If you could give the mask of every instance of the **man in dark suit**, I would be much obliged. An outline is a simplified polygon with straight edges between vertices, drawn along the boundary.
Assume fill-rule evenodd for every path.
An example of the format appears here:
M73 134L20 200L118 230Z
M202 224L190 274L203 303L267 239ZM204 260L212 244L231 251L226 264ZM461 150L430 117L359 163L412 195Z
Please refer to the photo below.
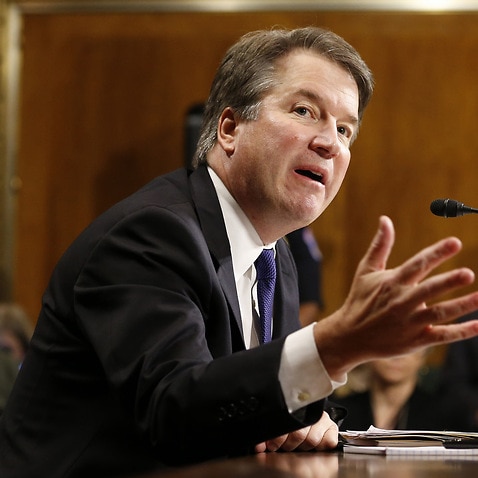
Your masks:
M323 410L325 397L346 380L346 373L361 362L478 334L478 322L448 326L443 323L478 307L478 293L425 307L439 295L474 281L469 269L454 270L428 279L430 271L460 250L460 241L449 237L423 250L395 269L385 269L395 236L391 220L383 216L371 245L360 264L347 301L334 314L299 331L297 277L291 255L282 236L315 220L334 198L347 171L351 146L372 91L372 74L355 50L338 36L314 27L290 31L274 30L248 34L227 52L212 85L194 171L181 170L156 179L94 221L63 255L51 278L31 345L0 424L0 475L4 478L18 477L115 476L256 451L327 449L337 444L337 427ZM268 248L269 264L277 267L271 342L267 336L260 340L261 295L256 284L256 274L262 282L262 269L254 261Z

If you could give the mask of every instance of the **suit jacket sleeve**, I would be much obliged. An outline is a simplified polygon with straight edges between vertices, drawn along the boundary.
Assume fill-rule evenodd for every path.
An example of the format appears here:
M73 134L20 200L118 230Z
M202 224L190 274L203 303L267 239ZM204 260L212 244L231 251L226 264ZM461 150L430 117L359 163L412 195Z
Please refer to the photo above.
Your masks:
M233 337L237 335L236 324L230 322L230 312L208 251L198 231L174 212L156 207L141 210L115 226L95 248L81 272L74 289L76 315L81 318L81 327L98 356L113 389L120 396L125 409L132 413L143 434L147 434L158 452L167 460L201 459L213 454L227 454L302 426L311 418L301 423L287 413L277 378L282 341L250 351L234 351ZM317 420L317 411L312 417L312 421Z

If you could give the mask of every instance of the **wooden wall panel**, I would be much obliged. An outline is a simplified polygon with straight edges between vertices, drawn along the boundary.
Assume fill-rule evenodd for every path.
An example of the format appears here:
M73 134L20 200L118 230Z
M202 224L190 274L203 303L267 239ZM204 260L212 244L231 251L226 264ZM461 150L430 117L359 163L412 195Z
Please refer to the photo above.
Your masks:
M377 91L365 116L364 126L353 148L351 168L343 188L331 207L313 225L324 256L324 292L328 312L343 301L357 264L374 233L379 214L390 214L396 225L398 239L389 264L394 265L428 243L451 233L464 239L464 252L446 266L464 264L478 268L477 216L445 220L431 215L428 208L432 199L448 196L478 206L477 180L478 176L476 118L478 107L478 18L476 14L357 13L325 12L93 14L24 15L23 62L21 93L18 168L24 186L19 194L16 236L15 298L35 317L42 293L55 262L74 237L100 212L156 175L178 167L183 163L183 120L189 105L205 99L215 68L226 48L247 30L281 25L290 27L313 24L329 27L351 42L375 71Z

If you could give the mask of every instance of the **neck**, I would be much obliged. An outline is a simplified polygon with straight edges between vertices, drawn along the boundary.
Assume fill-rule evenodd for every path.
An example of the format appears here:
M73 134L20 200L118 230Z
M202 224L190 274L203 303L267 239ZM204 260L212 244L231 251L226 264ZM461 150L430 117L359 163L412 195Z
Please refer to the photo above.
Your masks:
M264 245L267 245L275 242L289 233L306 225L302 223L291 224L290 218L279 219L276 214L271 214L263 209L257 207L257 203L251 202L247 195L242 195L238 193L231 183L229 176L222 162L213 157L209 160L208 165L220 179L229 192L251 223Z
M374 418L375 426L386 429L391 429L395 428L398 418L400 413L412 394L416 386L416 379L394 384L379 382L378 381L373 383L370 390L371 402Z

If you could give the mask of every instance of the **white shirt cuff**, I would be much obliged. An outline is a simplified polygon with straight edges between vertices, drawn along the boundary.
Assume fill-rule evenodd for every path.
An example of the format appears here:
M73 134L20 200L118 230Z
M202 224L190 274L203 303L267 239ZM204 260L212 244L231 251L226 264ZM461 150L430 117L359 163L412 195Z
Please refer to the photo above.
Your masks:
M315 324L311 324L293 333L286 338L282 352L279 373L279 379L286 404L290 413L326 397L332 393L338 387L345 384L347 380L347 375L343 376L340 381L335 381L330 378L322 362L316 346L313 334L313 328Z

